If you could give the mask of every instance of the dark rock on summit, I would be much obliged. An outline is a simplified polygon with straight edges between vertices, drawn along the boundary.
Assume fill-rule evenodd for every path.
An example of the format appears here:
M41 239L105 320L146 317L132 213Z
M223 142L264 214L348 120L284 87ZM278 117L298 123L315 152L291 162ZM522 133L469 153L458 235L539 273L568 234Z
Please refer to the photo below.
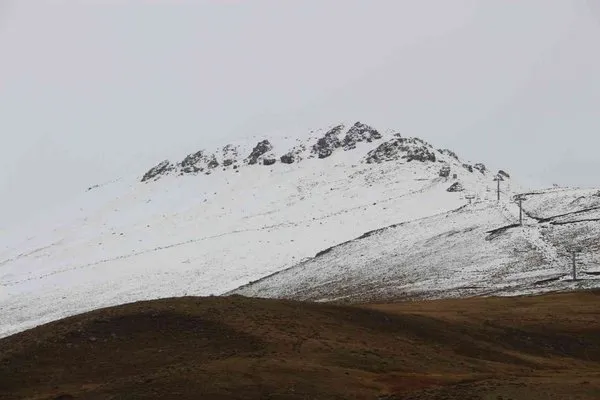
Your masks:
M486 172L487 170L486 166L484 164L480 163L476 163L474 166L474 168L482 173L482 174Z
M238 159L239 154L238 149L236 146L230 144L225 146L222 150L222 154L223 164L226 167L233 165Z
M207 169L213 169L219 166L219 164L214 154L207 154L202 150L195 153L189 155L184 158L179 164L182 173L192 174L193 173L203 172Z
M171 164L169 160L165 160L160 163L146 172L141 181L144 182L154 178L158 177L167 173L175 169L174 165Z
M365 159L366 163L379 163L393 160L404 159L409 162L414 161L426 162L428 161L435 162L436 158L435 154L427 143L417 138L404 138L398 137L383 143L375 149L369 152Z
M326 133L322 138L318 139L317 143L313 145L311 153L321 159L329 157L332 154L334 150L342 146L342 142L340 140L338 136L341 132L343 128L343 125L338 125Z
M505 178L510 178L510 175L506 172L503 170L499 170L498 172L498 176L499 175Z
M399 153L400 153L401 141L403 139L393 139L385 142L380 145L375 149L369 152L366 157L366 163L380 163L386 161L396 160L396 159L400 158Z
M184 158L180 164L182 171L187 173L196 172L200 171L200 168L196 166L202 159L204 156L204 151L201 150L195 153L189 155Z
M263 165L267 166L272 165L276 163L276 159L274 158L264 158L263 161Z
M218 167L219 165L215 155L213 154L208 158L208 162L207 164L208 168L212 169Z
M427 162L427 161L434 162L436 161L436 157L434 152L424 146L420 147L410 147L406 150L407 154L403 158L410 162L410 161L414 161Z
M470 172L474 172L473 166L469 164L462 164L462 166Z
M256 145L249 156L246 160L249 165L253 165L257 163L260 157L273 149L273 145L271 144L269 140L263 140Z
M458 155L454 152L448 149L438 149L439 152L445 155L447 155L457 160L459 160L459 159Z
M347 133L342 142L342 145L345 150L355 149L358 142L371 142L382 138L382 135L378 131L371 127L367 125L360 122L356 122L350 129Z
M447 192L460 192L464 191L464 189L463 185L459 182L454 182L447 190Z

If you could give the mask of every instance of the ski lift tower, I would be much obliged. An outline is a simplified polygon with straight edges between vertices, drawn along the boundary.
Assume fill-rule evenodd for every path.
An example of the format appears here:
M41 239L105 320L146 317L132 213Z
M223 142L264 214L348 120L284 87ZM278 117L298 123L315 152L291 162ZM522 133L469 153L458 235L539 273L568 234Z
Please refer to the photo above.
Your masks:
M567 249L567 252L571 255L572 261L572 275L573 281L577 281L577 256L584 250L580 247L578 247L574 246Z
M500 182L504 180L501 175L496 175L493 180L497 182L497 200L499 203L500 199Z
M464 197L470 202L467 204L471 205L472 204L472 200L476 198L475 194L469 193L471 194L466 194Z
M522 205L523 201L527 200L527 198L522 194L518 194L514 196L514 200L519 203L519 212L520 210L519 218L519 222L520 226L523 226L523 209Z

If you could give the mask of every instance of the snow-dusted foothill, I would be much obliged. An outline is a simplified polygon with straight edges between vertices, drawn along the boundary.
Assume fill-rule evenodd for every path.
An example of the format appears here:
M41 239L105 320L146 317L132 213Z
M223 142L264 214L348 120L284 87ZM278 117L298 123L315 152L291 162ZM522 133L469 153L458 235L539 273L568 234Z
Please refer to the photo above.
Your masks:
M600 287L600 197L597 190L560 189L528 193L525 209L526 215L523 227L518 224L518 206L508 198L497 201L479 201L452 211L386 227L363 235L355 239L320 252L314 257L286 270L281 271L240 288L232 293L250 296L286 298L305 300L362 302L396 300L403 298L431 298L482 295L514 295ZM577 265L577 281L572 280L571 256L569 252L573 247L580 250ZM460 185L457 181L447 190L455 192Z

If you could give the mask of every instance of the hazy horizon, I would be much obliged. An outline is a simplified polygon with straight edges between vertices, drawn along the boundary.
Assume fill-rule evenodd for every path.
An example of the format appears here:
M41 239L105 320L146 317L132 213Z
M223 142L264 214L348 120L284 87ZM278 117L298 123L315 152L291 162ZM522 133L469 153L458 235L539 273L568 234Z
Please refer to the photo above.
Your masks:
M599 170L600 120L597 115L600 102L600 51L600 3L595 1L531 0L516 3L501 1L363 1L337 0L289 2L259 0L245 3L236 1L163 2L125 1L24 2L0 0L0 130L2 137L0 187L2 201L0 228L18 222L32 212L56 206L92 185L125 175L140 175L159 160L249 136L324 127L343 121L361 121L380 129L396 129L406 136L421 137L437 147L451 148L462 157L509 171L517 181L534 186L600 186Z

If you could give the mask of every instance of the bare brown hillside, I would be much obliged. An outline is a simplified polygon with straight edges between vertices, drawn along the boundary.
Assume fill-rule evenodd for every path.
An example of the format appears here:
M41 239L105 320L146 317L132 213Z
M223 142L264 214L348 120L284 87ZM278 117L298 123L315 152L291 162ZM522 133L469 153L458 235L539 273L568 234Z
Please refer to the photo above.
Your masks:
M600 399L600 291L516 298L483 298L374 305L356 307L239 297L181 298L137 303L96 311L49 324L0 340L0 399L494 399Z

